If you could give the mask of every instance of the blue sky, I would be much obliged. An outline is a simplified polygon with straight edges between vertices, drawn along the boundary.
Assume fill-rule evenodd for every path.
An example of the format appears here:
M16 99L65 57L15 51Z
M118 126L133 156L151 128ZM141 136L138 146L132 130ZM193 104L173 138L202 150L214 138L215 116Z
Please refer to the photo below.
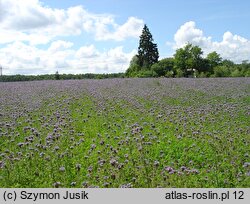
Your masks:
M197 26L205 32L207 36L212 36L213 39L217 41L221 40L224 33L228 31L244 37L250 40L250 34L249 30L250 22L250 14L249 10L250 6L250 0L244 0L242 1L236 0L161 0L148 1L142 0L128 0L124 1L114 0L77 0L69 1L49 0L43 2L54 7L64 8L64 9L71 6L82 5L91 12L98 13L106 13L114 15L117 22L121 24L125 22L129 16L134 16L144 20L144 22L148 25L159 48L162 55L171 55L173 51L170 47L166 47L166 41L173 41L173 37L179 27L184 23L190 21L196 22ZM125 47L131 50L131 47L136 48L138 41L133 40ZM111 43L109 42L107 46Z
M54 73L57 69L61 73L85 73L89 72L100 73L105 73L125 71L131 58L137 51L139 37L143 23L147 24L158 46L161 58L172 56L176 49L185 45L187 41L201 46L204 51L204 55L215 50L225 58L238 62L246 59L250 61L250 34L249 30L250 20L250 1L246 0L239 1L233 0L156 0L152 1L132 0L121 1L117 0L41 0L24 0L20 1L8 0L2 0L0 6L0 63L5 69L5 74L33 74Z

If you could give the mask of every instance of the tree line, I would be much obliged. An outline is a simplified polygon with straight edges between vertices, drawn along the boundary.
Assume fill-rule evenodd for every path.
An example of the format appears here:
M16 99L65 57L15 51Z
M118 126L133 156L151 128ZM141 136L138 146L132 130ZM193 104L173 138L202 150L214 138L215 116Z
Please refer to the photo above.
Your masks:
M36 75L6 75L0 76L0 82L4 82L23 81L28 81L47 80L66 80L73 79L71 80L84 79L99 79L118 78L124 78L126 74L122 73L118 73L104 74L94 74L90 73L82 74L60 74L57 72L54 74Z
M235 64L232 60L224 59L215 51L210 53L205 57L203 57L203 51L199 46L188 43L182 48L177 49L173 57L163 59L159 60L159 54L157 44L153 42L153 38L147 26L145 24L139 41L138 54L133 57L128 68L125 73L125 77L250 77L250 63L246 60L239 64Z

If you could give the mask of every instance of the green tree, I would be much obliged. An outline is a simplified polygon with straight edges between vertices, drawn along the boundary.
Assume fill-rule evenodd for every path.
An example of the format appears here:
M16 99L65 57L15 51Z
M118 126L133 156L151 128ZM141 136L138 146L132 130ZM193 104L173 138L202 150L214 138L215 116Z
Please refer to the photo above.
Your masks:
M229 77L231 73L230 74L230 69L229 67L224 65L222 65L214 67L214 76L217 77Z
M191 69L195 69L199 71L200 73L200 71L204 71L203 68L203 60L202 56L203 52L201 48L198 46L192 46L191 49L191 62L190 67Z
M149 70L150 68L153 64L158 62L159 54L158 50L157 45L156 43L153 43L153 39L152 35L149 30L146 24L144 27L141 34L139 42L138 52L139 66L143 68Z
M211 73L213 73L213 69L217 66L221 65L222 59L218 53L214 51L214 52L209 53L206 58L206 60L208 64L208 71Z
M241 74L241 76L249 77L250 75L250 62L247 60L243 60L241 64L237 67L240 67L238 69L240 70Z
M161 60L157 63L153 64L151 68L157 75L157 76L161 77L159 76L166 76L167 72L169 77L171 71L172 73L173 71L174 63L174 59L172 58L165 58Z
M137 75L135 74L138 73L141 69L140 65L139 64L139 60L138 55L136 55L131 59L129 68L126 70L125 75L125 76L129 77L133 77Z
M211 67L214 67L220 65L222 61L222 59L218 53L214 51L214 52L209 53L206 58L208 61Z
M58 80L60 79L60 76L58 71L56 71L55 75L55 79Z
M233 61L226 59L221 62L221 63L223 66L230 67L234 67L235 65L235 63Z
M174 55L174 65L176 72L177 73L182 73L177 75L179 76L187 76L187 71L190 65L189 66L189 62L191 58L190 50L192 45L191 44L187 44L184 48L181 48L177 49L175 54Z
M242 75L242 74L239 69L235 69L231 74L232 77L241 77Z
M176 73L178 69L180 69L185 77L187 77L189 73L189 72L193 73L193 70L204 71L202 68L203 68L204 62L202 56L203 52L201 48L197 46L193 46L193 45L189 43L183 48L177 49L175 55L174 54L175 59L174 62L176 71Z

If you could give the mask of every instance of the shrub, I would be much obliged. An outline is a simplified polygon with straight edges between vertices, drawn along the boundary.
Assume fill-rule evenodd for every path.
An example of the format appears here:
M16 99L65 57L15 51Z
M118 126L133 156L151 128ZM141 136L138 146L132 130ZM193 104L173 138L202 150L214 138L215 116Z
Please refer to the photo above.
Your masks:
M142 70L138 72L137 71L136 77L142 78L157 77L157 75L154 71L150 70Z
M157 76L161 77L159 76L165 76L167 72L171 71L171 69L172 71L174 66L174 62L173 58L165 58L159 61L159 62L152 65L151 68L157 75Z
M220 66L216 66L214 69L214 76L217 77L229 77L230 75L230 71L229 67L228 67L224 65Z

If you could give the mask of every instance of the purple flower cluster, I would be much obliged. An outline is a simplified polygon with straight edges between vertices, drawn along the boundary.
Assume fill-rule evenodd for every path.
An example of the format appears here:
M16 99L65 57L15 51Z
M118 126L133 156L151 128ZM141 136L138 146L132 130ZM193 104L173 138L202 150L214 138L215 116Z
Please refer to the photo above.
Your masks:
M39 185L49 187L145 187L171 187L175 185L193 187L215 187L223 182L226 187L238 186L249 187L246 183L249 176L249 127L248 120L250 111L249 104L249 78L219 79L146 79L77 80L59 81L42 81L11 83L0 83L0 178L0 186L6 187L19 186L31 181L30 185L38 187L33 178L40 178ZM218 175L220 181L216 180L214 175ZM7 183L12 186L5 186Z

